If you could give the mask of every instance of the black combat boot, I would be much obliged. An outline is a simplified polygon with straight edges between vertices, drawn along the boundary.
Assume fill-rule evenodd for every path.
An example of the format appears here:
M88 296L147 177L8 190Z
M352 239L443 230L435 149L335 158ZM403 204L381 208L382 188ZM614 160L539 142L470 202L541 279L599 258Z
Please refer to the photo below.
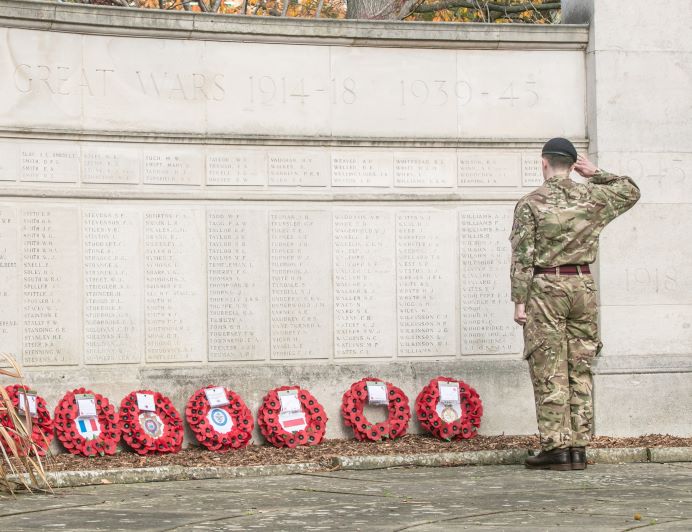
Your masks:
M569 449L558 448L548 451L541 451L538 455L528 457L525 463L527 469L540 469L564 471L573 469L572 467Z
M571 461L573 470L581 470L586 469L587 465L586 452L586 447L571 447L570 449Z

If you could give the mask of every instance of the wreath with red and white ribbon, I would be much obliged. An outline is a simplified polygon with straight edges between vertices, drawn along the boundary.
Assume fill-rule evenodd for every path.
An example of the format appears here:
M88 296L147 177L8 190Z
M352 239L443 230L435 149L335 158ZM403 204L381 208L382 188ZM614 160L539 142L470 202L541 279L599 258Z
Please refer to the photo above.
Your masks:
M137 453L142 455L154 453L176 453L182 448L183 434L183 422L179 413L173 405L169 398L158 392L147 390L136 390L125 396L121 402L119 426L122 432L122 440ZM150 404L146 409L139 406L140 400Z
M220 452L243 448L249 444L254 424L251 412L239 395L227 388L210 385L195 392L190 398L186 406L186 419L196 438L203 446L210 450Z
M31 425L31 439L38 454L44 457L53 437L53 423L44 398L34 394L31 401L35 406L35 414L32 415L34 409L30 403L28 421ZM5 390L15 409L20 415L24 415L26 404L24 398L31 398L31 392L29 387L19 384L7 386ZM25 444L17 433L14 421L6 410L0 410L0 423L7 431L14 442L20 455L31 454L30 446ZM4 439L0 439L1 443L7 452L8 446Z
M258 424L262 434L266 440L276 447L283 447L294 448L299 445L306 445L310 446L319 444L324 436L328 418L324 409L314 396L307 391L297 386L283 386L269 391L264 398L258 414Z
M84 388L78 388L65 394L56 407L54 413L54 424L57 437L68 452L76 455L89 456L114 454L120 437L120 430L118 426L118 415L114 407L105 397ZM77 401L84 397L88 402L93 398L94 415L84 415Z
M431 380L418 395L415 406L418 419L422 427L438 438L449 441L453 439L459 440L472 438L477 435L483 412L482 402L476 390L463 381L447 377L438 377ZM442 388L447 388L446 397L442 397Z
M344 394L342 400L342 414L345 424L353 428L355 438L360 441L365 440L379 441L383 439L393 439L406 434L408 425L411 415L408 399L402 390L390 383L371 377L367 377L354 383ZM372 386L384 387L382 406L386 406L388 410L388 418L385 422L375 423L369 422L364 414L364 407L367 401L372 404L368 387L368 382Z

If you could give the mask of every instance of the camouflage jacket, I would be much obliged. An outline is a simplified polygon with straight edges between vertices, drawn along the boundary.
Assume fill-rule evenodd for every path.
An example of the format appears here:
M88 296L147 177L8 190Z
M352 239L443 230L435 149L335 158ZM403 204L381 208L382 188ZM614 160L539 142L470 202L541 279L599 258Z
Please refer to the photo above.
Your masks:
M618 216L630 209L640 198L639 187L629 178L600 171L584 184L575 182L566 175L557 175L545 181L543 185L527 195L517 203L514 214L514 221L510 237L512 249L511 272L511 298L516 303L526 303L529 288L535 267L552 267L567 264L590 264L595 260L598 249L598 238L604 227Z

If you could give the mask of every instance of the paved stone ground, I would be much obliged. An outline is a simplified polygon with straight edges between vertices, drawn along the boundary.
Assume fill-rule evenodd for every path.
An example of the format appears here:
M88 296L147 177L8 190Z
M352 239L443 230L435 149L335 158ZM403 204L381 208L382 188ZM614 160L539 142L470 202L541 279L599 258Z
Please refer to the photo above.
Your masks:
M406 468L370 471L342 471L274 477L81 487L57 490L56 495L20 496L15 500L0 495L0 530L7 532L18 530L141 530L164 531L223 530L357 530L412 531L481 529L498 530L608 530L625 531L645 527L651 530L692 531L692 463L650 464L596 465L583 472L526 471L522 466L494 466L438 468Z

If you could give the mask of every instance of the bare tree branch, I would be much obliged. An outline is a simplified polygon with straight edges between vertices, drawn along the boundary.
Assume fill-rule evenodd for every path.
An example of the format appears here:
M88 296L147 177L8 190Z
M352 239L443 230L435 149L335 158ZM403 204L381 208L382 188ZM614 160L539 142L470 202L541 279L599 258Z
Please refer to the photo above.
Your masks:
M324 4L324 0L319 0L318 5L316 9L315 16L315 18L320 18L320 14L323 8Z
M214 13L218 12L220 7L221 3L222 0L214 0L214 1L211 7L212 12L214 12Z
M531 10L539 11L548 11L562 8L560 2L554 2L542 4L537 4L529 3L514 5L505 5L493 3L482 3L478 1L456 0L444 0L431 4L422 4L413 11L419 13L436 12L444 9L465 8L480 10L486 10L488 15L492 12L498 12L507 14L518 13Z
M283 4L281 14L282 17L286 17L288 9L290 2L290 0L283 0Z

